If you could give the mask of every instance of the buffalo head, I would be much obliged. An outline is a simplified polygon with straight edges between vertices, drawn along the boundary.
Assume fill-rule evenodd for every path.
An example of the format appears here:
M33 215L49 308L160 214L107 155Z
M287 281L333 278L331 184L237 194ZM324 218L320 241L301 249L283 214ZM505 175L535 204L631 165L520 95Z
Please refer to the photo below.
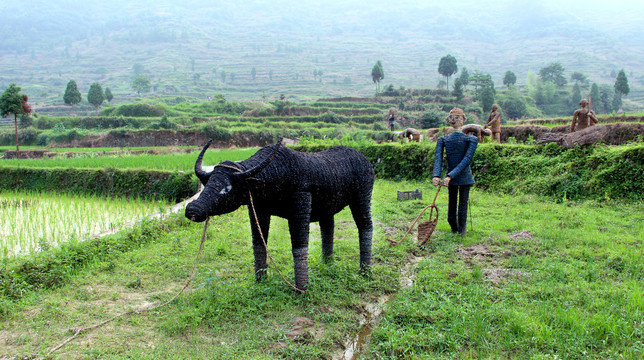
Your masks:
M268 156L250 169L245 170L241 163L237 163L230 161L225 161L215 166L213 170L209 172L204 171L202 167L203 156L213 140L211 140L204 146L197 159L195 165L195 173L204 187L198 198L187 205L185 211L185 216L192 221L199 222L205 221L208 216L220 215L234 211L245 203L244 202L248 188L248 182L269 164L279 149L281 142L281 138L279 138L272 155Z

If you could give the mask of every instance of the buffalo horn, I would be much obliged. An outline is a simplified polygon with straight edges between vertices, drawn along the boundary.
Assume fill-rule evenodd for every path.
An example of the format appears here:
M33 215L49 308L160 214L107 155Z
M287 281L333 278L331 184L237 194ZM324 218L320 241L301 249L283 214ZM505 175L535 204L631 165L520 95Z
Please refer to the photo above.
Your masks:
M207 183L210 176L211 176L212 172L206 173L202 168L202 163L203 157L207 149L210 145L212 141L213 140L209 140L205 146L204 146L197 159L195 165L195 173L202 183L202 184L206 184Z

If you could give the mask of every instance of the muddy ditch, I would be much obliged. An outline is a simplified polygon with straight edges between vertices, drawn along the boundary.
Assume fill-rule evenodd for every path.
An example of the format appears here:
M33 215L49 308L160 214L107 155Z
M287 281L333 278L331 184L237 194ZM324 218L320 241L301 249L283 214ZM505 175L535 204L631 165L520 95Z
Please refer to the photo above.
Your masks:
M460 260L470 267L481 266L484 281L494 285L510 280L531 277L530 273L515 269L506 268L501 265L502 261L510 257L530 255L532 251L522 248L518 249L514 248L504 251L485 244L477 244L469 247L458 247L455 251ZM358 360L369 343L370 336L377 327L381 316L387 305L395 296L395 294L385 294L364 305L361 311L360 329L354 337L347 340L344 345L344 350L339 351L332 355L333 360ZM406 262L400 272L400 285L401 289L413 287L416 275L413 268L427 257L417 252L418 254L409 254ZM530 231L522 231L508 236L509 240L533 240L534 238ZM458 273L450 272L450 277L457 277ZM414 239L415 234L411 234Z

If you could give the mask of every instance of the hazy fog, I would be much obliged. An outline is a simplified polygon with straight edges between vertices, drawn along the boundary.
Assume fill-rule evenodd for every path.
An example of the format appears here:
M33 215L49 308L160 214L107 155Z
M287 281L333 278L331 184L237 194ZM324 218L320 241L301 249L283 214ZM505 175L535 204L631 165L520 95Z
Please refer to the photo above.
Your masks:
M449 53L459 59L459 66L490 73L497 82L506 70L516 71L519 83L524 82L527 74L553 61L560 61L568 70L585 72L592 81L610 82L609 73L624 68L633 78L633 86L644 82L644 2L629 0L598 1L560 0L530 1L517 0L495 1L434 1L330 0L324 1L246 0L157 0L137 1L115 0L28 0L19 2L2 0L0 4L0 86L16 81L42 90L43 95L59 88L60 79L81 78L84 87L91 81L113 82L115 87L126 88L131 76L127 71L135 63L142 63L153 77L163 80L193 65L189 73L212 74L199 79L212 82L218 70L248 75L251 67L273 70L279 76L291 78L318 68L324 69L327 81L350 79L352 84L346 90L361 92L371 89L368 73L373 62L382 58L387 74L386 81L399 85L433 87L439 77L435 69L439 58ZM94 75L98 66L101 77Z

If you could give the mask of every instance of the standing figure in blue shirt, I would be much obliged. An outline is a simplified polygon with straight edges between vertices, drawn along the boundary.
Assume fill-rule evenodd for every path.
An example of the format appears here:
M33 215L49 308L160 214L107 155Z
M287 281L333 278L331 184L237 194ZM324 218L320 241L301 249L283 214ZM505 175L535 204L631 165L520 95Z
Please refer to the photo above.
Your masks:
M443 152L445 152L447 163L447 174L442 181L443 185L447 186L449 191L448 220L453 233L466 234L467 210L470 187L475 183L470 166L473 157L479 140L474 136L464 134L460 130L466 119L464 112L459 108L453 108L445 120L454 130L451 134L443 136L437 141L433 170L432 184L437 187L441 182L441 175L443 164Z

